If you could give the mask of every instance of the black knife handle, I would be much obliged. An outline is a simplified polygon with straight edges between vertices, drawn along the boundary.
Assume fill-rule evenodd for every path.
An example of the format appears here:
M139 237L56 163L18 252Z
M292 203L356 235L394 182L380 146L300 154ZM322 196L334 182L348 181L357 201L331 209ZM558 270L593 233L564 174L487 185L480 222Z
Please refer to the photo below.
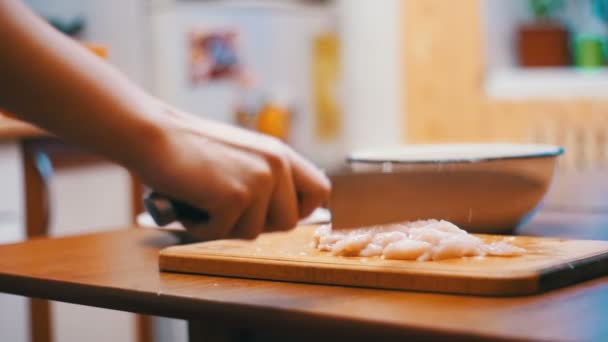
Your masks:
M159 193L152 191L144 196L144 206L158 226L164 226L176 221L187 221L197 223L204 223L209 221L209 213L179 201L171 199Z

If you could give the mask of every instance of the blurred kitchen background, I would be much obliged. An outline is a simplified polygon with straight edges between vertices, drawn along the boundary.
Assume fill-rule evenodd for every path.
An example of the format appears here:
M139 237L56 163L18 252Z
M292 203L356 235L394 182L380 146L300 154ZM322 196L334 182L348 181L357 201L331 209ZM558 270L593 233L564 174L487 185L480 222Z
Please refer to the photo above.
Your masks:
M563 144L567 154L561 159L558 180L545 205L546 210L608 212L608 176L604 176L608 159L608 73L607 68L608 0L458 0L392 0L276 1L116 0L27 0L30 5L56 27L86 44L156 96L192 113L275 135L326 169L337 168L348 152L358 148L396 145L407 143L503 141ZM47 234L55 237L129 225L139 211L138 188L125 170L30 134L5 134L0 143L0 241L6 243L32 236L26 227L35 214L26 200L33 190L27 167L37 171L44 204L38 208L48 215ZM52 302L48 332L54 341L186 341L186 322L158 318L146 319L130 314ZM0 295L0 341L30 341L30 304L21 297ZM13 120L0 117L0 132L16 125ZM39 148L42 139L47 150Z

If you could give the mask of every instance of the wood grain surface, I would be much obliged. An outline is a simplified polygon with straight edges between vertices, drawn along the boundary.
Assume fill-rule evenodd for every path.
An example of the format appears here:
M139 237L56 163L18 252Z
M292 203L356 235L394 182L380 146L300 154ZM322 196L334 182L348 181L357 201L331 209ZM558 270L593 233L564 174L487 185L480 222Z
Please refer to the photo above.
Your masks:
M319 337L398 338L467 340L517 340L576 341L606 340L608 333L605 318L608 314L608 277L602 278L533 296L499 298L369 289L339 286L319 285L158 272L158 254L160 250L176 243L172 237L163 233L144 229L125 229L111 232L55 239L38 239L18 244L0 246L0 291L4 292L127 311L203 321L212 325L229 327L241 337L259 331L266 335L295 337L315 335ZM607 215L596 219L597 224L576 224L587 219L585 214L568 218L557 217L563 228L551 229L551 217L543 219L539 229L533 223L521 233L565 234L575 237L579 234L590 238L607 237L604 223L608 222Z
M263 234L254 241L236 240L224 240L169 247L161 252L159 262L161 270L191 273L287 281L435 292L501 296L530 294L562 286L608 273L608 242L518 236L514 237L479 235L487 243L509 239L509 243L526 249L526 254L515 257L484 257L460 258L422 262L402 260L387 260L377 257L341 257L317 250L311 245L316 226L301 226L292 231Z

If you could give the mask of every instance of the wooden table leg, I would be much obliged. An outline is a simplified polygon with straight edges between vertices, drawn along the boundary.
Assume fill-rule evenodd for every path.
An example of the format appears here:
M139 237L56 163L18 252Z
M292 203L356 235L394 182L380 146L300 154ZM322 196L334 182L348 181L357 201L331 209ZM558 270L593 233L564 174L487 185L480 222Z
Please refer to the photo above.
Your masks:
M154 335L152 317L145 315L136 315L135 318L137 342L154 342Z
M26 140L21 142L21 146L24 171L25 195L26 234L28 239L48 235L49 215L49 201L48 186L47 182L50 175L51 166L47 156L37 148L36 142L31 140ZM30 311L30 338L32 342L52 342L52 337L50 304L48 300L35 299L31 299L29 307Z
M130 173L131 183L131 196L132 218L133 227L137 227L136 219L138 214L144 211L142 198L143 198L144 187L137 177ZM154 341L153 322L152 317L144 315L136 315L137 342L150 342Z

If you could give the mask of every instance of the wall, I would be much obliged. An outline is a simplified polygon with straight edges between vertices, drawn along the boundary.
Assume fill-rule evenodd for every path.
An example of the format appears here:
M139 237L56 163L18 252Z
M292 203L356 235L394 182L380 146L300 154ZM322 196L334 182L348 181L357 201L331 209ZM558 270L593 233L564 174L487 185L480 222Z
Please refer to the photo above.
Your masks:
M591 122L601 121L608 111L608 101L601 99L577 99L520 101L490 99L483 90L485 62L482 40L481 0L444 1L440 0L409 0L404 2L404 37L407 101L406 105L407 117L405 128L409 142L442 141L489 141L498 140L531 141L537 139L550 141L560 138L557 131L555 137L539 138L537 132L541 124L556 125L573 128Z
M131 79L143 86L149 86L150 82L149 73L149 53L146 47L148 43L146 32L146 8L148 0L89 0L85 1L71 0L24 0L27 4L39 14L45 16L57 16L63 20L81 16L86 19L86 26L82 39L88 42L103 44L109 48L109 61L115 65Z
M405 1L397 0L355 1L344 0L338 1L342 67L343 85L341 90L344 120L345 144L348 150L381 146L389 146L401 143L402 127L407 124L403 119L403 84L401 63L402 59L400 21L401 23L401 10Z

